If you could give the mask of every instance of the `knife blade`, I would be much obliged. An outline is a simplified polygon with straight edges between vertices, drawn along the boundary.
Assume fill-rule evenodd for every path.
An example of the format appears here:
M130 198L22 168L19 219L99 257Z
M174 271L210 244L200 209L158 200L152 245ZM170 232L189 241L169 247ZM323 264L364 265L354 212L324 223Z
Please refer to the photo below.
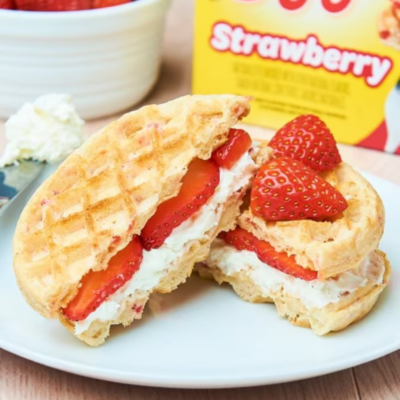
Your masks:
M18 165L8 166L0 169L0 215L4 212L5 206L10 204L10 202L34 180L44 168L45 164L43 163L32 161L22 161Z

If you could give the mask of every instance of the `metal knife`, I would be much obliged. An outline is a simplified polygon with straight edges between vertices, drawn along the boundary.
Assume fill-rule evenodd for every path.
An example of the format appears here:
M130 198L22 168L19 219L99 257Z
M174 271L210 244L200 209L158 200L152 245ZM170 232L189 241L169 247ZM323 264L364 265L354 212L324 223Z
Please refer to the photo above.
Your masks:
M32 161L22 161L17 165L9 166L0 169L0 215L3 213L7 205L35 179L44 168L45 164L43 163Z

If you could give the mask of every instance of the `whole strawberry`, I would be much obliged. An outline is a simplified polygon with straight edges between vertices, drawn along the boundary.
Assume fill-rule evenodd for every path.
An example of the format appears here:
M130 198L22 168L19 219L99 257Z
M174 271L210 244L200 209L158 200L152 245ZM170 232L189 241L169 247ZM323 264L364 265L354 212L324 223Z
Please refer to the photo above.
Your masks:
M266 220L281 221L312 219L321 219L334 216L345 210L348 206L344 197L331 185L302 163L284 156L268 162L261 167L255 178L251 195L251 209L254 215L262 217Z
M100 8L111 7L127 3L128 3L132 0L91 0L91 7L94 8Z
M15 0L16 5L19 10L30 11L39 11L52 12L59 11L57 12L66 11L72 11L85 10L90 8L90 0Z
M315 115L303 115L296 118L285 125L277 132L268 145L273 149L275 157L288 156L301 162L316 171L321 171L332 170L342 161L334 137L325 123Z
M14 9L15 7L14 1L12 0L0 0L0 9Z

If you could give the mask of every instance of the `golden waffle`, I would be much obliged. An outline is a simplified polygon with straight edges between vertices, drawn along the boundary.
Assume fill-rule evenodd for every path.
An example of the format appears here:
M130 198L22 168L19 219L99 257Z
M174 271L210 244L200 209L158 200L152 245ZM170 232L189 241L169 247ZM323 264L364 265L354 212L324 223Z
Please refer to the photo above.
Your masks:
M14 239L14 268L19 286L29 304L44 316L52 318L57 317L60 308L65 307L76 294L82 277L90 270L105 270L111 257L126 246L134 235L139 233L147 221L154 213L158 205L177 194L183 177L191 160L196 157L207 159L213 150L226 141L229 128L249 113L249 103L247 98L230 95L188 96L157 106L147 106L125 115L95 134L79 149L73 153L37 191L24 209L17 226Z

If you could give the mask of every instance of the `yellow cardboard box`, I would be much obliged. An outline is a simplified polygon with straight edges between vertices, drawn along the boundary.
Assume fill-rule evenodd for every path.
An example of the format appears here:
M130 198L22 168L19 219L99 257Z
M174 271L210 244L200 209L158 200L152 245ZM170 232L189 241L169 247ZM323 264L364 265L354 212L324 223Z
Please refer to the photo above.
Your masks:
M400 154L400 0L197 0L196 9L193 93L235 93L254 97L252 111L246 122L277 129L299 114L317 114L328 124L338 141L345 143L374 148Z

